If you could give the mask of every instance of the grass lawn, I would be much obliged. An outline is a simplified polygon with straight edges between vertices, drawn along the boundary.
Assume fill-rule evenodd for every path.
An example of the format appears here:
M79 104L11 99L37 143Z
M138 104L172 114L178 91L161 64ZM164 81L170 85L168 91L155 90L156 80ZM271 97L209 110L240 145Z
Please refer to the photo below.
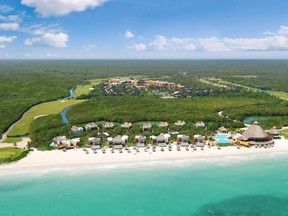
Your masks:
M285 139L288 139L288 129L283 130L281 131L281 135L285 137Z
M279 98L288 100L288 92L276 91L272 91L274 92L270 92L268 93L274 96L279 97Z
M88 94L90 92L89 88L93 87L91 86L93 85L86 85L80 88L76 88L74 92L77 98L78 96L79 98L79 96Z
M84 102L86 100L67 100L64 102L58 101L54 101L40 104L35 106L27 112L22 120L12 128L8 135L10 137L25 135L29 133L29 129L31 124L35 118L42 116L43 116L60 113L62 110L70 106Z
M22 138L18 137L9 137L3 142L6 143L13 143L11 144L15 143L23 141L22 140Z
M20 159L26 156L26 152L28 152L23 150L24 149L12 148L0 148L0 163L5 163L15 161Z

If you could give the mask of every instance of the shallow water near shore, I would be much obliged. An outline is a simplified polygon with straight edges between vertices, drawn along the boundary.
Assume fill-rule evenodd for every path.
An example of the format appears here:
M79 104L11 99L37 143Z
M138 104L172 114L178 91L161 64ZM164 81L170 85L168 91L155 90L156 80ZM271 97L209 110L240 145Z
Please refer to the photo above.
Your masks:
M213 215L287 215L288 209L288 158L287 154L279 154L255 159L249 158L245 160L238 157L227 157L222 160L211 160L206 163L204 159L194 163L183 161L168 161L160 163L154 162L137 164L140 166L119 166L110 165L99 167L91 165L86 167L76 166L63 169L55 166L51 169L43 168L37 171L25 170L14 175L4 175L2 171L0 177L0 194L1 216L16 215L32 216L71 215L92 215L132 215L174 215L200 216Z

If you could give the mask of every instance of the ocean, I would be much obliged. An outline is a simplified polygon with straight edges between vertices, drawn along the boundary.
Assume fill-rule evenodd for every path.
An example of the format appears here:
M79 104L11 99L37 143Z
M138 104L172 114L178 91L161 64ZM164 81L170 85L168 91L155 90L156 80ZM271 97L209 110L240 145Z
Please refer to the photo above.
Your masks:
M288 154L272 154L264 156L250 156L215 158L194 160L147 162L117 165L84 165L61 167L13 169L9 170L0 168L0 216L7 216L114 216L212 216L284 216L288 215Z

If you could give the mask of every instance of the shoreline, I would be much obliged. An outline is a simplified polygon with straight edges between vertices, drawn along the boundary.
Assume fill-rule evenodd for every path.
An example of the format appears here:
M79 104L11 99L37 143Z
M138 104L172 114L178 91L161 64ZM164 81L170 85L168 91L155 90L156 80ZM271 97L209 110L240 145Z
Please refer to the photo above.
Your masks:
M10 164L5 164L0 166L0 172L11 171L19 171L27 169L37 170L38 169L44 170L48 168L56 168L59 170L66 168L78 168L82 166L101 167L106 166L114 166L118 168L130 166L134 166L134 167L152 164L164 164L168 162L177 165L178 161L181 165L184 160L188 163L207 162L212 159L214 161L227 161L236 162L241 157L240 161L244 159L248 160L260 158L267 159L267 155L286 154L288 155L288 140L283 139L279 140L275 140L275 146L271 148L248 148L242 147L238 149L235 147L222 147L220 151L215 147L210 148L206 147L202 150L198 147L196 152L190 148L187 152L185 148L181 148L181 151L177 151L175 145L172 151L168 151L167 147L163 153L158 146L156 152L154 152L150 149L146 153L142 148L138 154L134 149L130 154L124 150L122 154L117 151L113 153L108 149L104 155L101 150L94 154L92 150L89 150L89 154L87 154L81 149L71 150L64 152L59 150L45 151L41 151L35 150L29 153L27 157L17 162Z

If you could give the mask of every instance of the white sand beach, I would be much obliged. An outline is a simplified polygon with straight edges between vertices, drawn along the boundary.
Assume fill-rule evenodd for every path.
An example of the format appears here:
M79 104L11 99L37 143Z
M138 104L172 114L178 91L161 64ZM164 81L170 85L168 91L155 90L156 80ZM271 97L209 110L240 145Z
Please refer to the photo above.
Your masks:
M257 148L253 147L251 148L241 147L239 150L235 147L222 147L220 150L215 147L210 148L206 147L202 150L198 147L196 151L190 147L188 152L185 147L181 147L181 151L177 151L176 146L173 146L173 151L168 151L168 148L164 148L163 152L159 146L154 153L151 148L146 152L142 148L138 153L134 148L130 154L124 149L122 154L118 151L112 154L110 149L107 149L105 154L98 150L96 155L91 149L87 155L83 149L69 150L65 152L59 150L47 151L42 151L34 150L25 158L15 163L0 166L0 170L18 169L25 168L43 168L51 166L61 168L62 166L85 165L95 165L116 164L121 166L121 164L129 164L139 162L151 162L168 161L187 160L185 159L194 160L200 160L212 158L216 158L221 159L222 157L233 156L261 156L265 157L270 154L284 153L288 153L288 140L283 139L281 140L275 140L275 146L268 148Z

